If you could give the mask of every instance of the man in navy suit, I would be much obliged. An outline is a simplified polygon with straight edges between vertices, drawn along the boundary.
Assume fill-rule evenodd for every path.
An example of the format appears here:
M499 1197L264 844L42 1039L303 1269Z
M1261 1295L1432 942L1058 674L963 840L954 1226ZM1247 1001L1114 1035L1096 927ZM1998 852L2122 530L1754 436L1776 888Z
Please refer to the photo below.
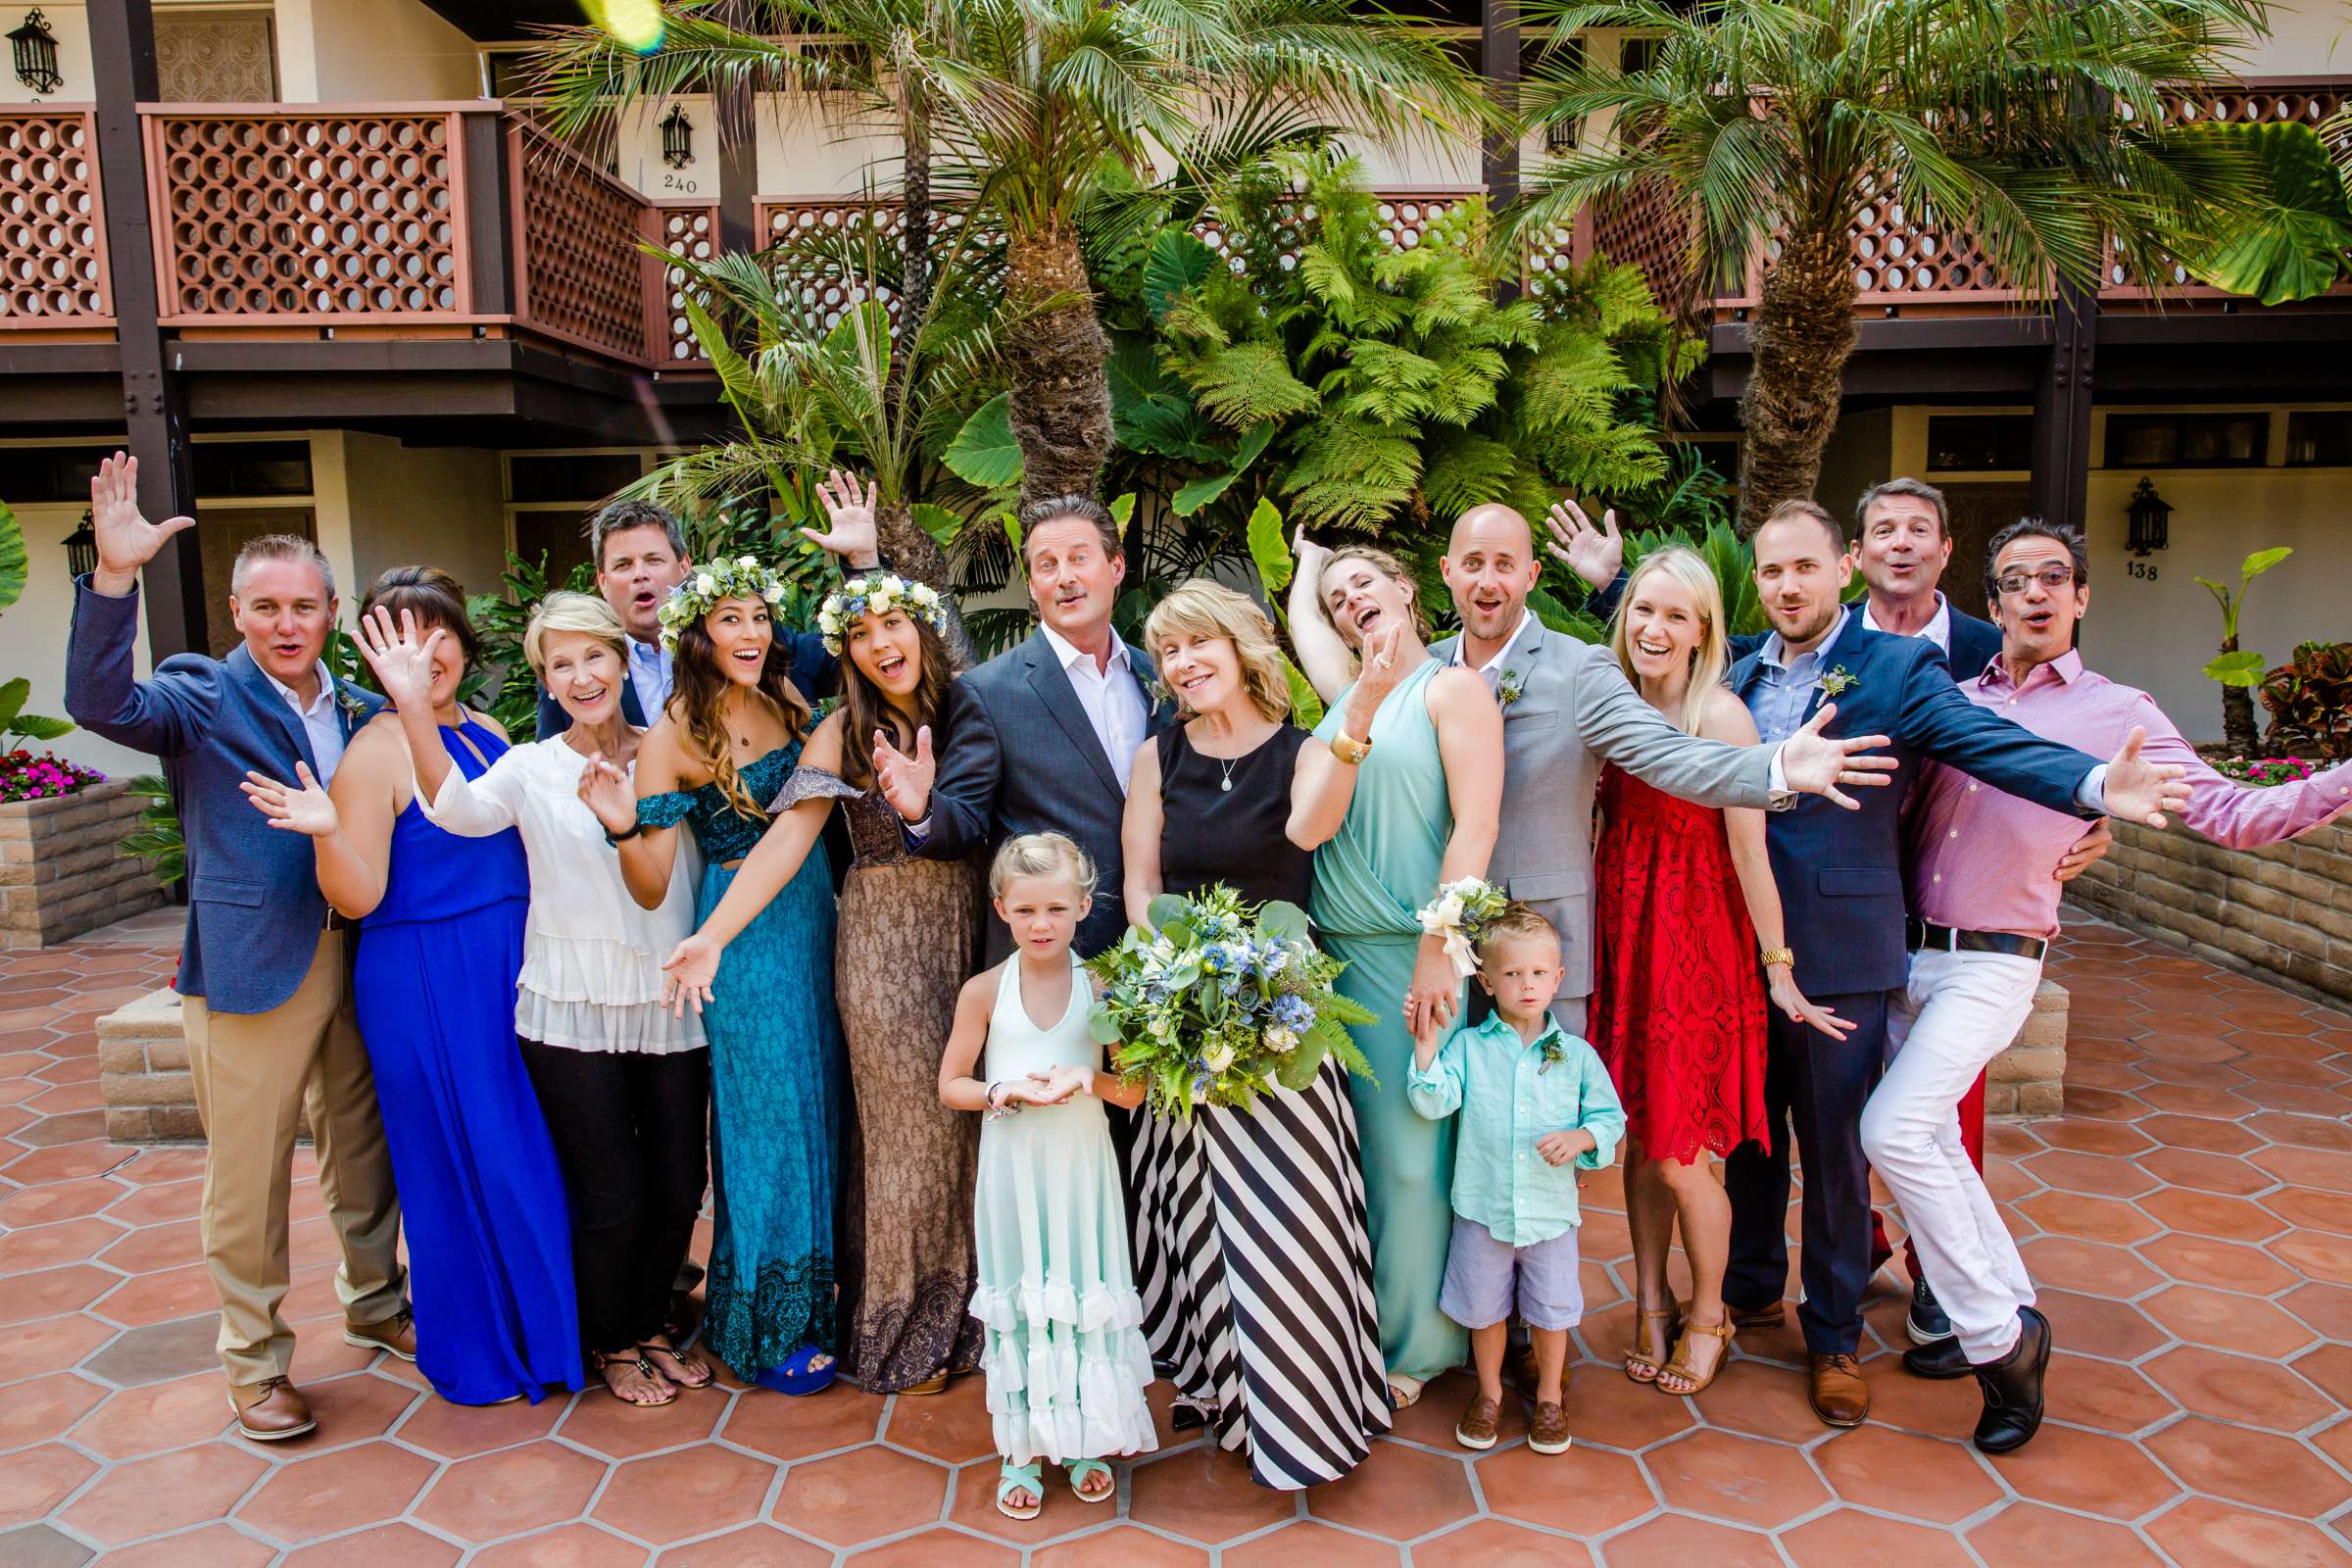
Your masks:
M190 517L147 523L136 505L135 461L116 453L91 482L98 569L77 581L68 664L67 709L85 729L161 758L186 840L188 912L178 979L194 1092L209 1143L199 1231L222 1311L219 1345L240 1432L258 1442L296 1437L317 1425L289 1373L296 1337L279 1310L289 1281L288 1201L298 1113L307 1103L322 1193L343 1252L338 1281L347 1343L416 1360L399 1246L400 1214L374 1087L350 998L349 929L318 892L309 840L273 830L239 791L249 774L328 782L352 733L381 706L381 698L336 682L321 657L338 608L330 566L310 540L277 534L247 542L231 570L229 610L244 642L224 660L173 655L144 683L133 678L138 571Z
M1801 1325L1810 1358L1811 1405L1828 1425L1854 1426L1867 1416L1870 1396L1856 1358L1862 1298L1872 1269L1869 1175L1859 1137L1860 1113L1883 1063L1889 993L1906 982L1905 904L1899 788L1865 792L1852 811L1807 798L1767 818L1767 845L1790 932L1796 982L1808 998L1856 1026L1842 1042L1776 1017L1768 1022L1767 1107L1773 1133L1770 1152L1745 1145L1725 1162L1735 1223L1725 1296L1739 1327L1777 1325L1788 1275L1785 1218L1789 1186L1789 1123L1803 1163ZM2092 818L2105 812L2157 822L2187 799L2180 769L2139 761L2135 737L2109 763L2039 737L1967 701L1930 642L1874 631L1840 598L1855 565L1836 519L1809 500L1778 506L1753 540L1755 581L1774 629L1761 647L1735 664L1730 683L1748 706L1766 745L1787 738L1826 702L1837 705L1834 730L1887 735L1908 778L1923 756L2053 809Z

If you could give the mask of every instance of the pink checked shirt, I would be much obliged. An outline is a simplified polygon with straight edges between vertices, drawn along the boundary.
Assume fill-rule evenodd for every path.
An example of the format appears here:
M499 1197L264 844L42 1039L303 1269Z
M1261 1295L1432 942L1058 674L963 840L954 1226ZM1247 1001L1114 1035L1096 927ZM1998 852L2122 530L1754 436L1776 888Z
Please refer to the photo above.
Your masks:
M2235 849L2277 843L2307 831L2352 804L2352 761L2287 786L2250 787L2233 782L2207 766L2147 694L2085 669L2078 651L2031 670L2022 686L2013 684L1998 660L1977 678L1957 683L1963 694L2035 733L2098 756L2112 756L2134 725L2145 727L2144 759L2184 766L2192 797L2180 819L2208 839ZM1906 880L1911 912L1930 923L1958 929L2057 934L2061 885L2052 874L2057 861L2086 828L2083 821L2009 795L1954 769L1931 762L1907 802Z

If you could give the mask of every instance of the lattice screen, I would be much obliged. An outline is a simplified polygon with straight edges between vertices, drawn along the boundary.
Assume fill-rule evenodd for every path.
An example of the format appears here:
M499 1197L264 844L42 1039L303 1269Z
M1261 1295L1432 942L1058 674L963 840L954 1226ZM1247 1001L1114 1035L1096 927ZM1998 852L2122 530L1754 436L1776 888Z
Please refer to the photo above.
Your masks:
M647 234L646 206L640 196L535 130L517 129L511 156L519 189L522 287L516 315L543 330L642 362L648 356L654 265L638 247ZM666 348L672 339L666 327L652 336Z
M690 293L699 303L709 305L709 290L688 287L687 272L675 265L662 267L662 320L659 335L666 350L665 360L672 365L703 364L703 355L683 307ZM661 244L668 252L707 262L717 253L719 219L716 205L693 207L667 207L657 209Z
M105 323L113 319L89 117L79 112L33 110L0 112L0 328Z

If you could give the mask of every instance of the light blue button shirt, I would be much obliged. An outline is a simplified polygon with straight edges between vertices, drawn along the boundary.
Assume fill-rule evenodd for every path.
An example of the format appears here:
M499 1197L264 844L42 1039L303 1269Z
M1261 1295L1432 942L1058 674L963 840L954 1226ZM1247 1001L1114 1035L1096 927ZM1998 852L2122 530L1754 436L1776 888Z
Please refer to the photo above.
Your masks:
M659 643L641 643L631 638L628 644L630 680L638 699L645 723L650 727L662 717L671 687L671 657Z
M1480 1024L1460 1026L1445 1041L1428 1068L1411 1071L1406 1080L1407 1102L1422 1117L1434 1120L1461 1112L1451 1195L1454 1212L1486 1227L1495 1239L1516 1248L1551 1240L1580 1223L1576 1171L1607 1167L1625 1132L1625 1117L1605 1068L1588 1043L1553 1024L1534 1042L1522 1042L1515 1026L1496 1011ZM1592 1134L1595 1147L1569 1164L1553 1166L1536 1149L1550 1133L1580 1128Z
M1774 746L1788 739L1804 722L1812 695L1828 672L1828 653L1841 634L1849 610L1843 608L1826 635L1808 652L1789 660L1785 642L1775 630L1759 650L1759 679L1748 705L1763 743Z

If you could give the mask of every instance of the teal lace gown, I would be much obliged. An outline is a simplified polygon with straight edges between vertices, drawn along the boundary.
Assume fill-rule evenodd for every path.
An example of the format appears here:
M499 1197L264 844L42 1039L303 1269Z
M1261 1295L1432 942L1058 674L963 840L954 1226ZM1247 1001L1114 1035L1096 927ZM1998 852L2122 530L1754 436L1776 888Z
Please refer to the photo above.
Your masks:
M834 1000L835 905L828 860L820 840L793 879L729 946L703 1015L711 1054L715 1225L708 1275L705 1344L746 1381L781 1364L805 1344L834 1349L835 1250L834 1225L845 1052ZM687 824L707 859L697 898L698 922L718 904L737 872L726 864L747 856L768 824L767 815L745 817L710 783L696 790L653 795L639 801L639 819L652 828ZM742 783L753 800L776 804L800 757L798 743L769 753L742 770Z

